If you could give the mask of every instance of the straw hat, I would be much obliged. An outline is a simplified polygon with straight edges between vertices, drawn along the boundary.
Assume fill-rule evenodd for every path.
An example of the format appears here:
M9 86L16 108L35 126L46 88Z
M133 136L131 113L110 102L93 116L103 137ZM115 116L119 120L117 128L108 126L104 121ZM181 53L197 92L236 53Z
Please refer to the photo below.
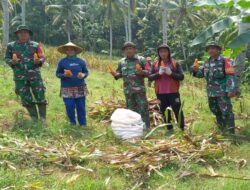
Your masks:
M73 47L75 49L75 53L78 54L84 51L83 50L83 49L75 44L71 42L68 43L64 45L60 46L59 46L57 50L61 53L64 54L66 54L66 48L69 47Z

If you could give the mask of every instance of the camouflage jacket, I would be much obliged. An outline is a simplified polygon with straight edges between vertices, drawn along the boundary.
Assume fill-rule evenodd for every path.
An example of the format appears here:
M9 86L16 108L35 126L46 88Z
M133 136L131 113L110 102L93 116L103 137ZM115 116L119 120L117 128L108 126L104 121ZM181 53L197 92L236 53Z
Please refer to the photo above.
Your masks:
M207 82L207 92L209 97L213 97L226 96L228 92L232 92L234 93L236 89L236 79L234 75L234 69L232 65L231 64L231 60L220 56L219 58L215 60L211 58L210 58L205 62L203 66L201 66L197 72L194 72L194 76L198 78L205 78Z
M130 59L126 57L121 59L119 62L117 70L117 74L115 77L115 79L123 78L124 86L124 92L125 94L134 93L142 91L145 91L144 77L148 76L148 72L145 68L146 62L145 58L136 55L134 58ZM136 71L136 65L139 64L142 69L142 71L143 75L138 75Z
M40 68L42 65L45 59L45 57L42 51L41 45L38 43L33 41L29 41L26 43L20 43L17 41L13 41L15 42L10 42L7 47L5 58L6 63L11 67L14 73L14 80L40 80L41 78ZM18 61L16 65L12 65L12 60L13 54L17 54ZM39 64L35 64L34 61L34 54L37 53L39 58Z

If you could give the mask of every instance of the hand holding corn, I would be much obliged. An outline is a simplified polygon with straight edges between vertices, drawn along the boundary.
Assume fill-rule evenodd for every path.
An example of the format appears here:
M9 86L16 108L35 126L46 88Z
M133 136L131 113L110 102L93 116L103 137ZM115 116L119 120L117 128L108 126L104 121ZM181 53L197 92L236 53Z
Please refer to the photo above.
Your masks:
M73 74L72 73L70 70L64 69L64 75L67 77L72 77Z
M18 60L18 58L16 54L14 53L13 52L12 59L12 64L15 65L17 64Z
M116 76L117 73L116 72L111 65L108 65L108 69L109 73L111 73L112 76Z
M77 76L77 78L82 79L85 77L85 74L81 72L79 72Z

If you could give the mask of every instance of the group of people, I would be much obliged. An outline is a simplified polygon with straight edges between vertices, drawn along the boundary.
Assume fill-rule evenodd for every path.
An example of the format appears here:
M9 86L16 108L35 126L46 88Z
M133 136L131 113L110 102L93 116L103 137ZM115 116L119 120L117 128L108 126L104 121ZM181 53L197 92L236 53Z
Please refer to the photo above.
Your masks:
M150 130L150 119L144 79L146 78L150 81L154 81L155 93L157 98L160 102L160 110L168 129L169 133L173 132L171 113L168 107L171 107L180 126L181 130L185 129L184 115L181 107L181 100L179 90L181 81L184 80L184 74L181 65L174 60L171 55L171 50L169 46L165 44L160 45L157 49L158 57L154 63L149 63L144 57L137 55L136 45L130 41L123 44L122 50L125 56L119 62L116 70L110 68L110 72L115 80L123 79L126 104L127 108L140 114L145 124L145 130ZM22 103L29 113L32 119L36 120L40 119L45 122L46 118L46 110L47 102L45 98L45 87L41 77L40 68L43 64L45 60L45 56L42 50L41 44L30 40L32 32L27 26L19 26L15 33L17 36L17 40L8 44L5 58L6 62L12 69L14 73L15 89L17 95L20 96ZM224 132L234 133L235 126L233 113L230 98L235 96L236 85L233 66L231 64L230 59L223 58L221 54L221 47L214 43L209 45L205 48L210 57L202 66L195 64L191 69L194 77L205 78L207 82L207 89L209 106L211 110L215 115L219 129ZM60 60L57 66L56 75L61 81L61 87L60 94L63 99L69 121L72 126L76 126L76 115L80 126L86 127L87 123L86 117L85 100L88 91L86 85L85 80L88 75L87 62L76 56L84 50L80 47L70 42L57 48L59 52L67 56Z

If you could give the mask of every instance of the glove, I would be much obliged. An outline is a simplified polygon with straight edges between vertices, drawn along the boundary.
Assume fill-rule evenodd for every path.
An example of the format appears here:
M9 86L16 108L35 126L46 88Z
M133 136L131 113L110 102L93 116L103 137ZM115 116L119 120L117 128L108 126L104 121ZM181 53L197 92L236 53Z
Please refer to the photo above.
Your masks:
M64 69L64 75L67 77L71 77L73 75L71 71L66 69Z
M164 74L165 70L166 67L162 67L162 65L159 70L159 74L161 75Z
M77 76L77 78L82 79L85 77L85 74L81 72L79 72Z
M165 69L165 73L168 75L171 75L172 73L172 69L171 71L170 67L166 67Z

